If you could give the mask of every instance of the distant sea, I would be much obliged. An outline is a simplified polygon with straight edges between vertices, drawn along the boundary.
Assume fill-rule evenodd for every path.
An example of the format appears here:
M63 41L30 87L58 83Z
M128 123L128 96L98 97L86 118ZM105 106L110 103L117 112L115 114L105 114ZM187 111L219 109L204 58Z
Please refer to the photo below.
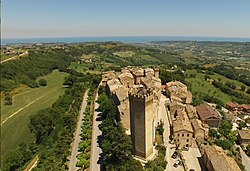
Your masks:
M227 42L250 42L250 38L238 38L218 37L195 37L175 36L129 36L123 37L70 37L64 38L66 37L58 38L15 38L1 39L1 45L12 44L24 44L45 43L72 43L93 42L105 42L110 41L115 42L136 43L145 43L153 41L206 41Z

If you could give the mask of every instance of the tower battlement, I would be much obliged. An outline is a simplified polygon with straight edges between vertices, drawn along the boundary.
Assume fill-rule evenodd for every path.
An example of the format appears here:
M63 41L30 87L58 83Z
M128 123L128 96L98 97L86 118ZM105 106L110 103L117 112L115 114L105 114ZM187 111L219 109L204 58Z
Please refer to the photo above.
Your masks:
M129 90L128 95L129 93L129 96L137 98L141 98L141 99L153 97L153 90L151 89L147 89L144 87L136 87L138 88L133 88Z

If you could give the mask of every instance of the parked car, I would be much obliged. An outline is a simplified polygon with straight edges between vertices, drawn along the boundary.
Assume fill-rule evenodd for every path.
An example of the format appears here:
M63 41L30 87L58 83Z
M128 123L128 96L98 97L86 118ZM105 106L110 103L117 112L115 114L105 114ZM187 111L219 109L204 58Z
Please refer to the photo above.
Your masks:
M178 156L178 154L176 150L172 155L171 158L176 159Z
M181 160L177 160L174 164L173 166L177 168L178 166L182 164L182 161Z
M171 140L169 140L169 143L173 145L175 143Z
M189 150L189 147L183 147L182 150L187 151Z

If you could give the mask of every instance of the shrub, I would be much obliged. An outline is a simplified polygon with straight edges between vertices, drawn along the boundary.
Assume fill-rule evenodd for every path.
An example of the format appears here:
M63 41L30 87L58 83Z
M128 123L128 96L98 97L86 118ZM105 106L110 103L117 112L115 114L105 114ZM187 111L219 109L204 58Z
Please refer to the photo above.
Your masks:
M47 86L47 81L44 79L39 79L39 85L42 86Z
M10 105L8 106L12 105L12 96L11 96L8 94L6 94L4 100L4 104L6 105Z

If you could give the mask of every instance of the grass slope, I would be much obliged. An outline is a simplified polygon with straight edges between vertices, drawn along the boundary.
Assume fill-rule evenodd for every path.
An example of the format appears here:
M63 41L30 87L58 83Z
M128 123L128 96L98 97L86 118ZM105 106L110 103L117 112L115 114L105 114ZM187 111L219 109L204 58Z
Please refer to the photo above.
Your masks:
M40 110L44 109L50 106L57 100L59 96L63 94L65 89L63 88L62 84L67 74L56 70L47 76L41 77L47 80L48 85L45 87L41 87L33 89L29 88L25 88L22 92L18 94L13 97L13 106L6 106L2 104L1 105L1 157L4 157L8 151L17 147L20 142L30 142L34 141L34 138L30 132L28 126L29 120L29 116L36 114ZM6 119L11 116L13 116L7 120Z
M202 93L205 94L209 94L214 96L218 98L225 103L229 102L231 101L231 97L228 95L222 92L218 89L213 86L210 82L206 81L205 80L204 74L200 73L196 73L198 72L195 70L187 70L187 74L189 75L192 74L196 74L196 78L186 78L185 80L188 82L192 83L192 88L194 92ZM214 93L215 92L217 93Z

